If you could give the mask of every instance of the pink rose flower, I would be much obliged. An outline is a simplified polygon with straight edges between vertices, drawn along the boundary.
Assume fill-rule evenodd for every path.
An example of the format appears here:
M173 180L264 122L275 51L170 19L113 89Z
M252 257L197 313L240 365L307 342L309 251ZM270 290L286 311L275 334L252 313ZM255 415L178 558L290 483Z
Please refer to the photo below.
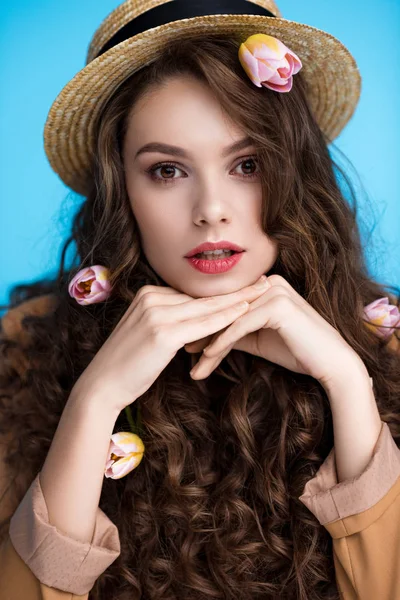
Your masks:
M379 337L386 338L390 337L395 330L394 327L398 324L400 324L400 313L397 306L390 304L387 296L376 300L364 307L364 315L368 322L364 324Z
M69 284L68 289L70 296L76 300L78 304L85 305L102 302L107 299L111 291L111 286L109 282L109 271L106 267L99 265L95 265L80 270L73 278Z
M240 45L239 52L239 59L242 66L252 82L258 87L264 86L278 92L288 92L292 89L293 75L299 72L302 67L302 63L297 55L278 39L265 34L259 33L250 36L245 42Z
M144 450L144 446L143 442L139 436L130 432L119 432L112 435L109 448L105 470L105 478L120 479L137 467L143 458Z

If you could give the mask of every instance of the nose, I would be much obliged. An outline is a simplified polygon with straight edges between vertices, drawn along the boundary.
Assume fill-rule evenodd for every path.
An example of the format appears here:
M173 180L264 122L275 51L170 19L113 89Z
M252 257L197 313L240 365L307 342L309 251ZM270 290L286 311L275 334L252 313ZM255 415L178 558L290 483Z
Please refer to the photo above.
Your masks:
M226 189L218 176L216 176L211 180L210 178L200 186L194 201L193 210L193 220L196 225L200 225L206 223L213 224L221 222L230 222L232 217L231 213L232 207L229 196L228 190Z

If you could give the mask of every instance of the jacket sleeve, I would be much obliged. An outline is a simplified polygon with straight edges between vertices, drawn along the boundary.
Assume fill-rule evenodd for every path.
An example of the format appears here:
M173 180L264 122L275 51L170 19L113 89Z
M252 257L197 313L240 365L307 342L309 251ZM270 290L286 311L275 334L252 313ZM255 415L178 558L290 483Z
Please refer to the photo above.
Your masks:
M308 508L333 537L333 556L337 583L343 600L400 600L400 451L393 438L387 423L382 421L381 431L373 452L373 456L363 472L355 478L338 482L336 468L334 447L323 463L314 478L308 481L299 499Z
M120 554L120 541L117 527L98 506L94 532L91 542L84 543L68 536L49 523L47 509L38 474L11 518L8 535L1 545L0 590L0 600L58 600L86 599L96 580Z
M0 520L10 519L8 532L0 540L0 600L88 600L88 595L97 579L120 554L120 544L118 528L98 506L92 541L85 543L74 539L59 530L49 522L47 507L40 483L40 472L34 479L20 503L9 496L10 480L4 459L7 440L2 440L0 447ZM20 325L23 315L34 311L43 312L44 305L39 306L31 300L28 307L24 304L10 311L2 319L2 331L12 338L24 342ZM26 365L21 364L19 369L23 371ZM50 298L45 297L46 304Z

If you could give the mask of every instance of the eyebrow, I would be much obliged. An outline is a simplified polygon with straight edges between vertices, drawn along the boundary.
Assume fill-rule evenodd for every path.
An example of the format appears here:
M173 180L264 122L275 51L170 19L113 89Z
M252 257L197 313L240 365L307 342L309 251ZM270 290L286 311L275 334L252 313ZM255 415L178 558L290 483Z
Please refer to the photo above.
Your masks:
M156 142L151 142L139 149L135 156L135 160L141 154L149 152L158 152L186 158L190 158L190 153L179 147L167 144ZM225 148L222 153L223 158L227 157L234 153L253 145L253 141L250 137L246 137Z

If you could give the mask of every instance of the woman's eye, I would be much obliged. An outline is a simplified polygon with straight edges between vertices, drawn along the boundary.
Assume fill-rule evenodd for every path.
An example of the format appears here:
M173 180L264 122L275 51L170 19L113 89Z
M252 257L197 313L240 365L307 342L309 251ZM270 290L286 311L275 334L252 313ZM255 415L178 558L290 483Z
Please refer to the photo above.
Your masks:
M182 169L173 163L159 163L149 168L146 172L150 173L151 178L155 181L168 184L178 178L174 178L174 170L182 171ZM235 169L244 165L244 170L248 170L249 168L254 170L254 165L258 164L257 163L257 159L254 157L247 157L249 158L242 159ZM245 173L241 176L244 178L252 178L257 176L258 172L253 172L249 174ZM160 176L156 175L156 172L160 170Z
M150 174L152 178L157 181L162 181L162 183L169 183L169 180L174 179L173 175L173 171L177 169L180 170L176 165L169 163L161 163L154 166L147 170ZM155 173L160 170L161 176L156 176ZM162 177L166 174L166 178Z
M257 159L254 157L250 157L241 161L238 166L245 165L247 165L246 169L250 168L247 166L250 164L257 165ZM245 177L252 177L258 174L258 172L254 173L254 172L249 174L245 174Z

